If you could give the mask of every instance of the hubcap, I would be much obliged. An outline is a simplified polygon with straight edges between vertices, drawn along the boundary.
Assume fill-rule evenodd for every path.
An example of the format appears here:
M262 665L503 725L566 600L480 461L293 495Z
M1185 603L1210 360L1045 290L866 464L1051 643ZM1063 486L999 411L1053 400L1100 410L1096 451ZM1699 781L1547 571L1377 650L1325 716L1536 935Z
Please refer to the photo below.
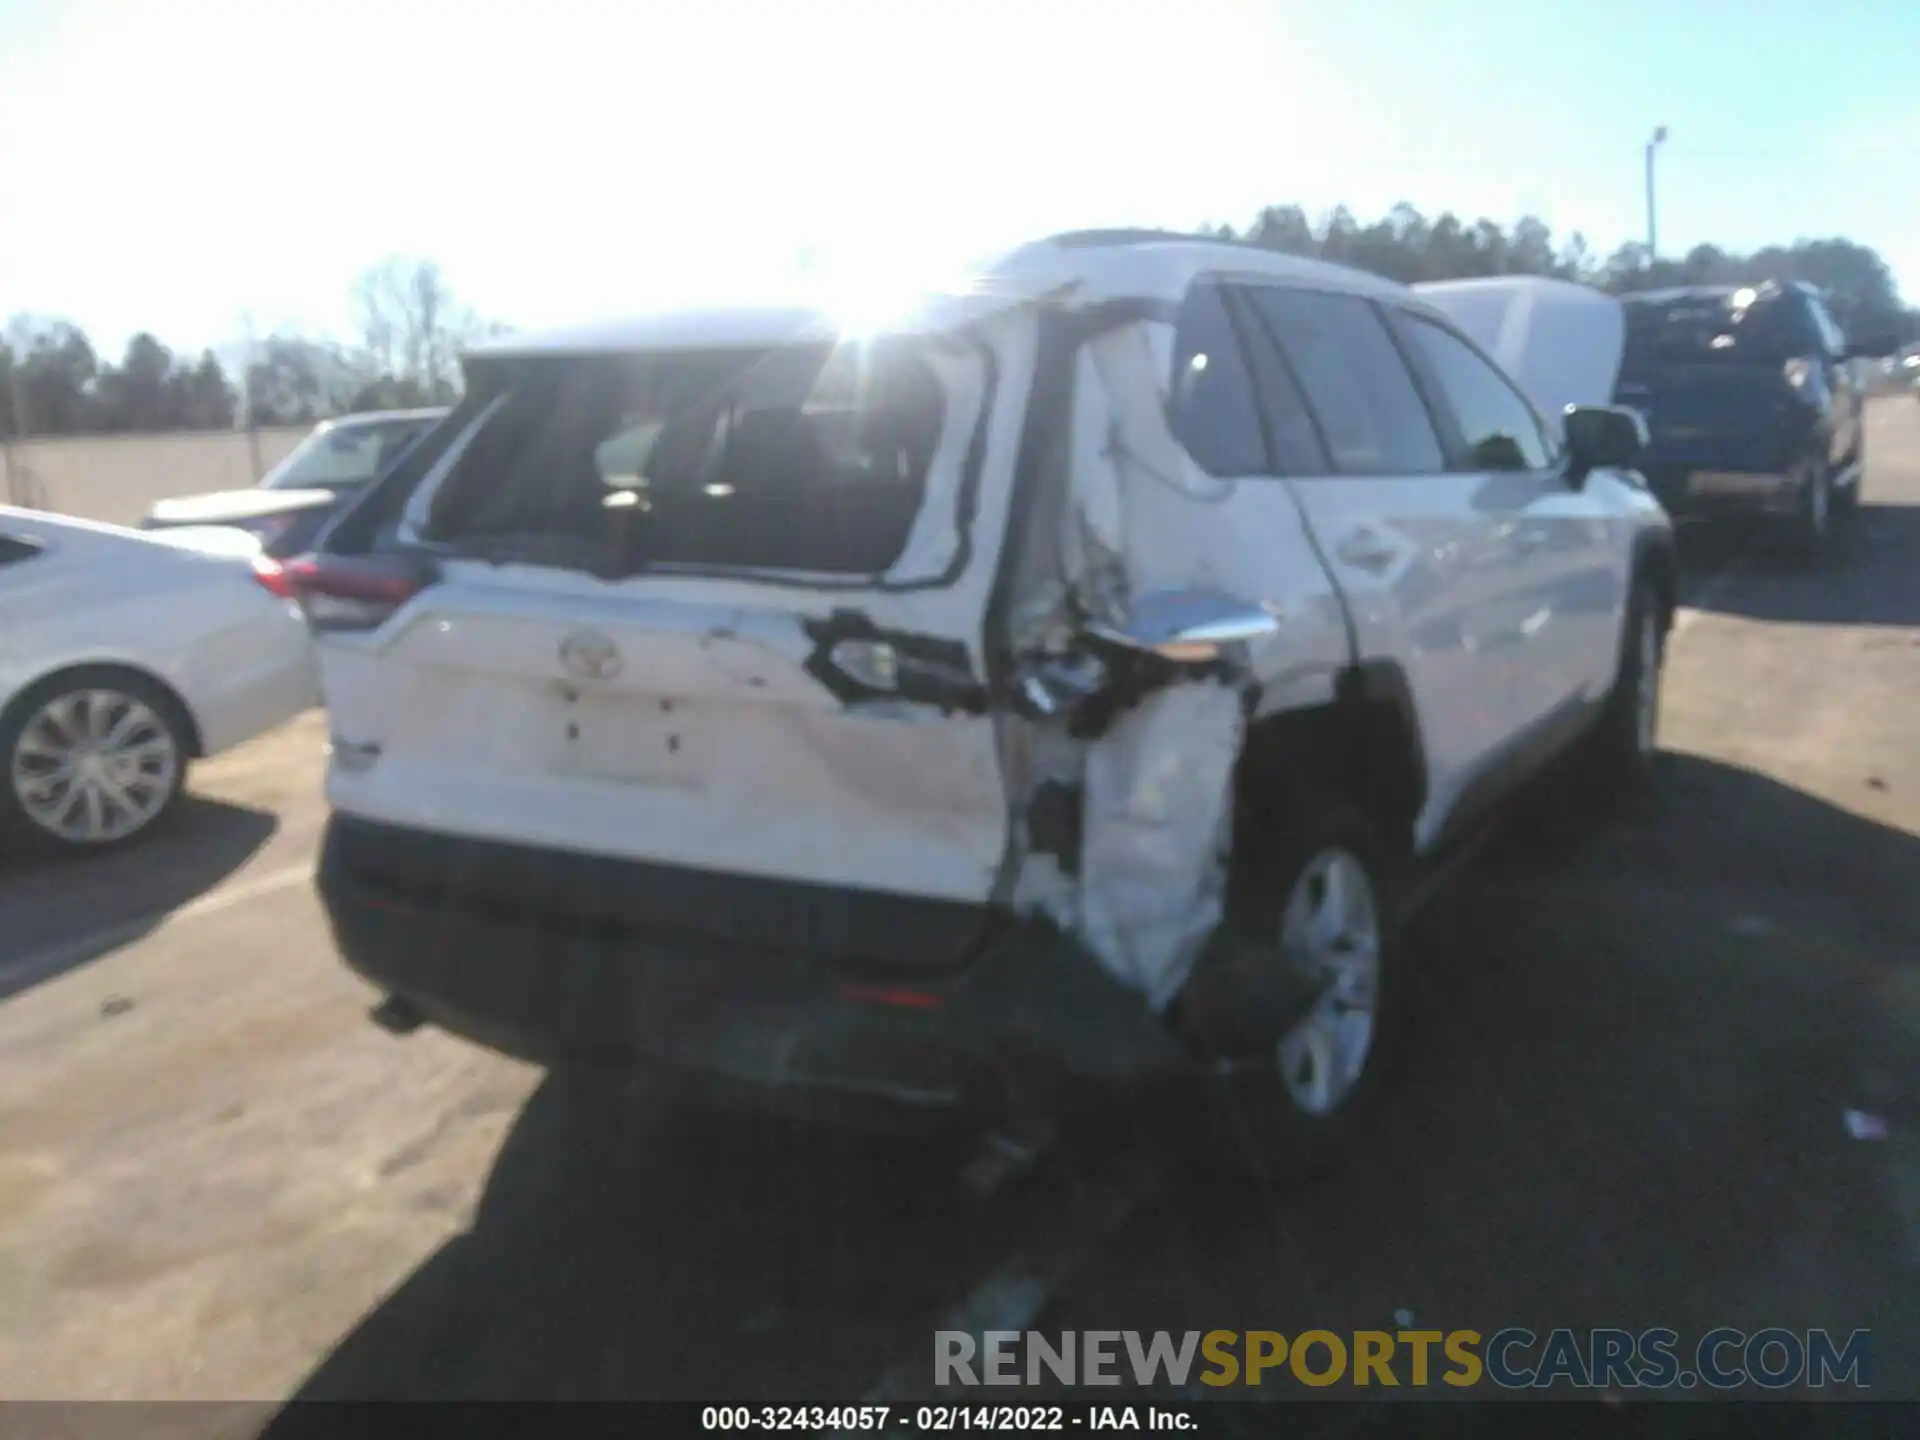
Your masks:
M1374 887L1363 864L1349 852L1338 848L1322 851L1309 862L1288 897L1281 921L1281 947L1287 961L1316 979L1330 982L1324 996L1278 1043L1277 1060L1284 1085L1295 1104L1308 1114L1325 1114L1336 1108L1357 1086L1371 1049L1376 1027L1380 958L1380 925Z
M177 743L166 723L145 702L111 689L88 689L55 697L29 718L15 746L10 765L12 790L22 810L36 826L64 840L87 845L122 839L149 824L170 798L181 761Z
M1648 614L1641 621L1639 642L1638 689L1636 712L1636 744L1641 755L1650 755L1655 750L1660 691L1661 654L1659 629L1655 616Z

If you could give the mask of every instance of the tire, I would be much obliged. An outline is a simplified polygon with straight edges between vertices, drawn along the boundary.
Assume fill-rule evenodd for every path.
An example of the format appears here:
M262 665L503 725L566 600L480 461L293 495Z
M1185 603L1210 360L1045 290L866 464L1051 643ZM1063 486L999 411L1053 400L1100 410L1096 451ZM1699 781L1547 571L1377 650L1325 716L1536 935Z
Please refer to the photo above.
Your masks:
M1857 421L1858 427L1849 466L1854 472L1855 477L1852 484L1838 490L1835 494L1838 515L1845 521L1852 523L1858 516L1865 479L1865 423L1863 414Z
M1658 754L1657 717L1669 619L1655 589L1645 575L1638 575L1630 592L1621 642L1621 654L1615 685L1580 758L1580 777L1594 796L1611 800L1643 793L1651 784Z
M1296 1023L1279 1020L1251 1035L1242 1027L1229 1054L1214 1054L1204 1081L1209 1159L1234 1174L1266 1184L1317 1177L1334 1168L1380 1124L1404 1028L1405 981L1391 867L1375 827L1362 811L1337 799L1308 794L1283 807L1284 818L1239 868L1228 900L1227 940L1279 978L1279 989L1299 986L1299 975L1326 975L1333 966L1344 975ZM1315 918L1337 921L1344 945L1308 942Z
M1817 568L1827 563L1833 553L1836 512L1835 496L1829 471L1824 461L1810 459L1803 464L1804 476L1793 517L1787 521L1789 546L1794 558L1805 568Z
M43 679L17 696L0 717L0 834L39 851L75 854L99 852L127 844L150 832L175 807L192 753L191 726L177 699L163 686L133 671L90 665ZM84 763L83 775L61 781L49 778L50 769Z

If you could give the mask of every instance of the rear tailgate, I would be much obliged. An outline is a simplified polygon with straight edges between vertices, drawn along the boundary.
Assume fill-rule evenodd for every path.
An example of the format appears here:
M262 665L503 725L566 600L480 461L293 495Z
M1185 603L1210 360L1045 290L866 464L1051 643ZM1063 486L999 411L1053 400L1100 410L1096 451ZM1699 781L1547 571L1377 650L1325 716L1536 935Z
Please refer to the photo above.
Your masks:
M891 916L902 899L977 909L983 926L1007 857L1009 826L981 641L1018 435L1027 317L1008 315L994 337L931 341L860 360L857 398L828 394L844 365L821 354L795 368L786 354L728 363L724 405L708 365L669 356L577 358L542 376L495 375L500 400L432 462L407 504L396 547L435 578L386 614L310 589L336 746L327 792L339 811L397 828L594 859L594 896L510 863L486 869L487 896L594 913L640 910L663 924L731 937L768 928L809 949L892 930L899 960L941 961Z
M1780 468L1783 444L1797 406L1776 363L1701 361L1636 366L1622 373L1615 402L1638 409L1647 420L1652 442L1645 458L1650 466L1694 466L1724 470L1768 470Z

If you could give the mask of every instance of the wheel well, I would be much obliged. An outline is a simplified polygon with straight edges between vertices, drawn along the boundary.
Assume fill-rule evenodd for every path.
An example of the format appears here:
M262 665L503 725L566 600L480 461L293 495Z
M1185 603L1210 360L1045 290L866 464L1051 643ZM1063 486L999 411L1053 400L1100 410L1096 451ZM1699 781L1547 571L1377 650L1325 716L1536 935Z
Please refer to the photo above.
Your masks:
M176 689L160 676L139 666L118 662L88 662L63 667L40 676L19 691L0 713L0 725L10 721L37 698L74 683L85 683L90 679L106 682L131 679L155 691L173 712L172 718L179 723L189 759L200 758L204 753L204 743L196 717Z
M1411 848L1414 822L1425 802L1425 767L1417 729L1403 685L1373 683L1379 678L1354 671L1333 703L1286 712L1255 721L1250 731L1236 773L1236 817L1256 835L1284 819L1290 800L1305 791L1329 792L1360 807L1377 826L1388 847L1403 854ZM1236 840L1253 836L1243 829Z

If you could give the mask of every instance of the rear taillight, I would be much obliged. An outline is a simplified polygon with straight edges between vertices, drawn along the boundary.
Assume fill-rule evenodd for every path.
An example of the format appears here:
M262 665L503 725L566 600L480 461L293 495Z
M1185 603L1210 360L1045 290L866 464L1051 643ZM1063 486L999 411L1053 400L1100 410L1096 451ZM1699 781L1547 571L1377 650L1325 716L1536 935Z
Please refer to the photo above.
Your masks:
M251 564L257 582L270 593L282 599L293 599L294 595L283 565L277 560L264 556L257 556Z
M349 631L375 629L437 578L431 562L416 556L343 556L309 554L287 562L282 569L291 596L298 601L311 628L316 631Z

